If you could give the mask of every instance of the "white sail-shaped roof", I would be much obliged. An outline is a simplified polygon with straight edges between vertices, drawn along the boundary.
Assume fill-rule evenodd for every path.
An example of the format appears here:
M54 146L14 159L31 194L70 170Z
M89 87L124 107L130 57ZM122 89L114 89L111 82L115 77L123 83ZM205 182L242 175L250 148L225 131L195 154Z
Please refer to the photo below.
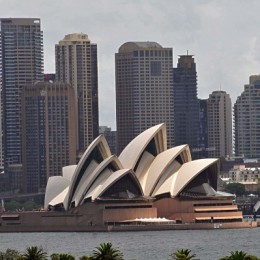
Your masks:
M68 187L66 188L58 195L49 202L50 207L51 206L55 206L60 205L62 204L64 208L64 202L68 193L68 191L69 187Z
M46 189L44 209L50 205L58 208L63 206L65 210L82 205L87 201L94 201L98 199L116 198L123 199L134 198L136 195L157 198L164 196L176 197L182 192L181 196L202 194L206 196L220 196L214 191L216 190L219 167L218 159L204 159L191 161L191 155L188 145L181 145L167 150L166 131L164 124L159 124L145 131L136 137L122 152L119 157L113 155L112 156L105 137L102 135L96 138L89 146L79 161L78 165L72 165L64 167L62 171L63 176L56 176L49 178Z
M70 181L71 181L75 172L77 165L68 165L70 166L66 166L62 168L62 176Z
M68 209L71 205L71 201L74 196L74 195L81 186L78 186L82 177L86 174L88 173L87 169L92 161L92 167L94 163L95 160L97 164L97 167L101 160L103 160L108 157L112 155L111 154L109 147L105 138L103 135L101 135L95 139L89 146L81 158L75 170L75 171L71 185L70 185L66 203L65 204L65 208ZM97 149L97 153L93 154L93 150Z
M207 168L214 164L218 164L218 159L198 159L200 160L191 161L184 164L182 166L178 171L164 182L157 191L151 195L156 196L169 193L172 197L174 197L178 195L192 180ZM214 172L212 175L215 180L215 183L217 183L217 172ZM218 187L212 187L216 189ZM216 169L217 171L217 166Z
M127 175L130 175L131 177L134 181L139 190L141 195L143 195L142 189L135 175L131 169L123 169L115 172L106 179L102 186L101 186L93 192L87 196L91 196L91 197L93 201L99 197L101 197L106 191L108 189L122 178Z
M166 131L165 124L160 124L153 127L152 127L145 131L140 134L129 143L121 153L119 157L119 159L121 162L124 168L130 169L134 169L140 157L152 139L154 139L156 144L157 154L161 153L167 149L167 144Z
M183 163L185 163L189 161L191 161L191 156L190 151L188 145L182 145L170 149L163 152L158 155L155 159L150 166L149 170L146 172L144 176L140 181L142 185L144 192L145 196L150 196L153 192L156 186L156 185L160 185L160 177L161 179L162 177L163 181L168 178L166 177L173 174L177 171L178 171L182 164L177 161L175 157L180 156Z
M101 185L102 185L103 179L105 179L115 171L122 169L122 165L118 159L114 154L103 161L88 174L86 174L87 178L82 183L79 188L78 191L73 198L72 201L73 203L75 200L75 206L82 204L83 200L90 188L95 189L96 186ZM108 167L112 165L114 167Z
M69 186L70 182L69 180L61 176L53 176L48 179L48 180L46 188L44 204L44 208L47 209L50 202Z

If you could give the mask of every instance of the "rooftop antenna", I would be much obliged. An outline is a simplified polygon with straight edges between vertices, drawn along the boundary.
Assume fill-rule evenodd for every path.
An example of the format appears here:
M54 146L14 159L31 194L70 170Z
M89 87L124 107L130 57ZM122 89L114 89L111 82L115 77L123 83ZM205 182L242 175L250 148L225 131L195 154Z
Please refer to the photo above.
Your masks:
M188 55L188 49L187 51L187 57Z
M220 92L221 90L221 82L220 84Z

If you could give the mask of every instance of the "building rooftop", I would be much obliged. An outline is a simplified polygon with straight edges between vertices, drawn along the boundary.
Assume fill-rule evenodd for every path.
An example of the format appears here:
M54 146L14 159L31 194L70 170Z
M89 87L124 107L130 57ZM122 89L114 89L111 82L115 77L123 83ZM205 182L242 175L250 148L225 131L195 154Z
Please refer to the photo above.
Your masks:
M148 42L127 42L120 46L119 51L120 52L129 52L140 49L159 49L164 48L161 45L155 42L151 42L147 41Z

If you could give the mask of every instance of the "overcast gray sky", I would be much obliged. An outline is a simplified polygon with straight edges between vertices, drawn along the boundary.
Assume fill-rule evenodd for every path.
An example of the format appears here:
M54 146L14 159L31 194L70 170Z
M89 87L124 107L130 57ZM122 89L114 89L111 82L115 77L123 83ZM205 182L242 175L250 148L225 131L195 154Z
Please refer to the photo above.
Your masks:
M256 0L196 0L97 0L15 0L0 0L0 17L33 17L41 19L41 24L44 35L44 56L45 72L55 72L54 45L67 34L78 32L86 33L93 43L97 43L98 47L99 77L99 97L100 125L106 125L115 129L115 82L114 55L122 44L128 41L156 41L164 47L172 47L174 51L174 58L173 67L177 64L178 55L185 54L187 50L194 55L197 66L198 80L198 98L207 98L212 91L221 89L230 94L233 104L241 93L250 75L260 74L260 1Z

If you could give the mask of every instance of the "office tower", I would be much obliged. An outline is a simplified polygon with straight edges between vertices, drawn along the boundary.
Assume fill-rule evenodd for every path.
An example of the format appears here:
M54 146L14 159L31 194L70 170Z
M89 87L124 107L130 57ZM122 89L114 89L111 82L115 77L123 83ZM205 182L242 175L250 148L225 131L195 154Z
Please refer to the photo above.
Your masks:
M197 149L193 149L193 153L196 153L196 158L208 158L208 115L207 104L208 100L206 99L198 99L199 105L199 124L198 143L198 147Z
M27 85L22 88L21 102L22 106L22 139L23 161L23 192L37 192L45 189L48 178L55 175L61 175L63 166L71 165L76 163L76 142L74 92L73 88L68 84L56 82L56 83L41 82L31 85Z
M4 168L3 153L3 136L2 119L3 114L2 101L2 76L1 74L2 70L0 66L0 171ZM0 48L0 61L1 59L1 46ZM1 63L0 65L1 67Z
M218 158L223 157L225 158L232 155L232 108L230 96L224 91L215 91L209 95L208 104L208 149L209 157L214 157Z
M77 140L77 148L79 155L83 153L87 147L93 140L94 138L98 136L99 127L98 116L98 84L97 61L97 45L92 43L86 34L69 34L55 46L56 58L56 81L65 82L71 84L74 89L75 95L76 118Z
M110 148L112 154L116 154L116 140L117 140L116 136L117 132L112 130L110 129L112 128L105 126L99 126L99 134L103 134L105 137L107 141Z
M2 71L2 85L3 115L4 156L5 173L9 179L9 183L13 183L16 173L20 174L22 168L21 139L21 127L20 123L21 119L20 108L20 91L22 86L38 81L43 80L43 34L41 30L40 19L36 18L0 18L0 24L1 38L0 42L1 52L1 56L0 67Z
M243 156L246 158L260 158L260 75L253 75L255 76L250 76L249 83L244 86L244 90L240 96L238 97L234 106L234 112L235 134L235 154L238 156Z
M117 153L120 153L125 146L135 137L146 129L159 123L166 123L167 129L167 133L169 148L174 145L173 97L172 76L172 48L165 48L155 42L127 42L120 47L118 53L115 54L116 71L116 109L117 131Z
M198 141L199 125L199 103L197 97L197 79L196 64L194 61L193 55L187 55L181 55L178 60L177 68L173 68L173 87L174 91L173 95L174 99L174 133L175 145L187 144L190 146L193 158L197 158Z

